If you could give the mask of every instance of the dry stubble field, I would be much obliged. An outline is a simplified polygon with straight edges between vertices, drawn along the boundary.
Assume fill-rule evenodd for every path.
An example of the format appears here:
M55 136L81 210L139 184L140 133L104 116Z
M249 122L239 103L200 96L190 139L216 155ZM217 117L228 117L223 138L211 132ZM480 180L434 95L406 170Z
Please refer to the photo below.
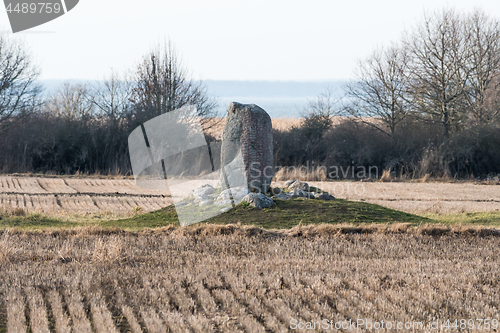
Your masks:
M500 238L497 233L428 235L413 227L395 225L384 232L357 233L327 231L334 226L296 227L289 231L271 232L239 226L178 228L173 227L135 233L87 228L55 231L0 231L0 332L198 332L292 332L290 322L313 322L325 319L337 322L360 319L417 325L437 319L499 319L500 308L499 259ZM2 176L0 180L0 201L3 209L21 208L27 212L41 212L48 215L110 212L119 215L128 215L138 205L148 212L168 205L172 199L160 191L139 189L130 179L98 179L19 177ZM500 186L432 183L357 183L351 182L313 183L339 197L365 201L412 212L496 211L500 204ZM404 331L429 331L415 328Z
M373 322L412 323L407 332L423 332L418 327L436 319L499 319L500 307L499 257L500 237L486 236L434 236L402 231L405 226L395 227L392 232L365 234L333 234L325 227L304 227L278 233L232 226L220 227L208 226L196 230L170 227L154 232L131 233L102 231L89 229L54 232L1 232L0 237L0 331L17 332L197 332L292 332L293 322L317 322L325 319L334 323L363 319ZM358 332L371 331L358 326ZM308 331L336 331L321 329Z

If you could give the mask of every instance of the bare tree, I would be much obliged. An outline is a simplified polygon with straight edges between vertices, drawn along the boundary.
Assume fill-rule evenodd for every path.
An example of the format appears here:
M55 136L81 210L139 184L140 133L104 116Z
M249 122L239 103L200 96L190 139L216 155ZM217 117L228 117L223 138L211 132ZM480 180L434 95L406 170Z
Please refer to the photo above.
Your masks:
M114 126L118 125L119 121L127 116L131 110L132 106L131 100L132 98L133 90L132 82L125 77L120 77L117 73L113 72L106 80L97 82L92 86L89 98L95 107L97 112L111 121Z
M471 73L470 60L470 33L465 25L463 16L458 14L453 10L444 10L430 15L426 14L422 23L417 26L413 33L406 35L404 39L406 46L410 48L413 60L412 65L413 94L417 105L417 113L427 119L440 122L444 129L444 134L447 138L454 131L458 131L464 124L466 117L466 111L464 107L464 99L467 93Z
M169 42L159 46L147 54L137 69L134 80L135 84L133 91L133 98L136 108L137 117L148 119L164 113L169 112L187 105L195 105L198 113L193 116L199 116L202 120L210 117L215 116L215 111L216 101L208 95L206 87L201 82L197 82L191 79L189 74L184 68L175 49L172 44Z
M411 59L407 48L394 44L390 47L378 49L369 57L359 63L355 82L347 84L345 88L348 100L347 106L343 109L348 115L373 127L390 136L394 139L397 125L410 113L411 99L408 93L410 88L409 68Z
M38 97L41 91L41 86L35 83L39 73L34 65L31 58L21 43L3 34L0 37L0 125L5 125L6 121L14 117L25 115L33 111L40 103Z
M309 100L307 105L302 112L303 121L302 122L302 128L304 129L304 133L307 139L313 142L317 142L321 140L326 132L331 128L333 123L332 118L334 116L338 113L338 107L340 100L340 98L335 97L335 89L331 86L327 86L318 96L315 100Z
M327 85L324 89L314 100L309 100L307 105L303 113L303 117L316 116L324 116L331 117L336 115L338 111L338 105L341 99L335 96L336 91L331 85Z
M88 87L82 84L70 84L69 82L65 82L62 87L49 97L46 103L46 111L52 115L69 119L80 119L91 116L93 110L93 105L91 101Z
M487 16L484 12L477 10L467 17L466 24L467 29L470 33L469 38L470 63L469 66L471 68L466 96L468 109L474 121L479 124L486 124L492 121L498 114L500 107L498 103L500 92L499 80L500 76L500 22Z

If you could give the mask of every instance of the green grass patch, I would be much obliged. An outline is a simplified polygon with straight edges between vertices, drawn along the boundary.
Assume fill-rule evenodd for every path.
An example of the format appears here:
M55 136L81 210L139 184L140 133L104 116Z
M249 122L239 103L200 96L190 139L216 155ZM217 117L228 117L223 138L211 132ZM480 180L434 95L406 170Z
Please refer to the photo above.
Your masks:
M26 216L0 216L0 228L11 228L32 229L55 228L68 228L86 225L88 224L80 222L76 222L49 217L39 214L31 214Z
M239 205L229 211L202 222L202 223L223 224L240 223L244 225L252 225L268 229L274 229L291 228L299 224L305 225L327 223L331 224L344 223L356 224L367 223L411 223L417 225L421 223L433 223L427 218L394 210L373 204L336 199L331 201L309 200L291 200L287 201L277 200L276 206L260 210L247 205ZM108 227L117 227L129 229L154 228L170 225L180 225L173 205L157 211L132 217L127 219L105 221L98 225Z
M125 229L132 229L134 230L146 228L154 228L163 227L169 225L179 225L179 223L175 209L172 205L167 207L153 212L138 215L136 216L124 219L103 221L97 224L98 226L105 227L117 227Z
M500 227L500 212L479 212L475 213L470 213L450 214L444 215L430 214L426 214L425 216L439 223L452 225L453 224L463 224L481 226Z

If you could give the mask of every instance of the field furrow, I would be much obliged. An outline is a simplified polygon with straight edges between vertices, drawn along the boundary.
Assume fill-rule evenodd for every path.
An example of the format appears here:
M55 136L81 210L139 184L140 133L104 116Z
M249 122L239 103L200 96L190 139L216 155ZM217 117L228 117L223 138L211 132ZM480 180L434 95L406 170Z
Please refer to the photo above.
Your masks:
M26 307L24 298L21 295L17 290L10 291L6 301L7 301L7 331L10 333L26 333L27 327L25 312Z
M231 291L224 289L212 289L212 294L216 300L227 313L231 316L237 317L239 322L246 332L265 332L265 327L260 323L256 319L253 315L247 313L246 307L240 305L235 299L233 294Z
M119 333L113 321L111 312L109 310L106 305L103 301L101 295L91 295L90 300L90 305L93 321L94 326L97 333Z
M70 317L66 312L63 307L61 295L54 289L48 292L48 299L50 303L51 308L55 323L55 326L57 333L71 333L70 321Z
M223 274L224 280L228 283L229 287L239 304L247 308L253 316L257 318L260 323L265 326L267 331L278 332L287 332L286 326L281 323L278 318L274 316L271 310L266 306L261 301L251 294L251 292L247 289L247 285L243 282L241 278L231 274Z
M121 309L122 311L123 316L125 317L130 328L132 333L142 333L142 330L140 325L133 311L129 306L123 305Z
M81 294L75 290L67 290L65 294L66 302L71 318L73 325L73 331L85 333L91 333L92 331L91 324L85 310Z
M167 332L167 328L165 324L155 309L149 308L150 309L145 309L140 311L142 317L147 328L148 332L155 333L165 333Z
M39 291L29 288L26 293L28 299L30 324L31 330L34 333L50 333L49 328L47 309L46 305L43 300L42 295Z
M74 189L68 186L64 180L65 179L51 178L38 178L38 181L41 188L43 188L44 192L49 193L76 193L78 192Z

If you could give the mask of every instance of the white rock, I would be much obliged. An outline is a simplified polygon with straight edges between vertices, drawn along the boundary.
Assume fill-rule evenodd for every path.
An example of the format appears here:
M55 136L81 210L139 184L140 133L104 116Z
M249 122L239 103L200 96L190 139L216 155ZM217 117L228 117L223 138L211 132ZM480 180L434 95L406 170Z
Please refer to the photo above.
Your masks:
M248 193L250 193L249 189L245 186L246 187L241 187L231 188L231 192L232 194L234 199L238 201L242 200Z
M219 206L232 205L232 200L219 200L215 202L215 205Z
M205 201L201 201L199 204L200 207L209 206L213 204L214 203L210 200L203 200Z
M297 181L296 181L289 185L287 190L292 191L296 189L300 189L304 191L309 191L309 184L305 182Z
M216 200L218 201L225 200L230 200L231 198L231 190L229 189L225 190L223 190L219 195Z
M202 195L204 196L195 197L194 202L194 203L198 203L204 201L212 200L212 198L208 196Z
M281 194L274 195L273 198L283 200L289 200L291 199L291 195L287 193L279 193Z
M317 199L322 200L334 200L335 198L335 197L326 192L325 192L323 193L322 193L316 197Z
M309 198L313 197L310 193L303 190L299 188L295 188L290 194L292 199L295 198Z
M217 199L217 201L222 200L229 200L232 198L237 201L239 201L249 193L249 191L247 187L236 187L229 189L225 190L220 193Z
M196 198L201 198L214 193L215 192L215 188L209 184L204 184L206 185L203 185L193 191L193 196Z
M248 193L242 200L242 202L247 202L252 206L260 209L264 208L268 208L273 206L277 204L270 198L261 193Z

